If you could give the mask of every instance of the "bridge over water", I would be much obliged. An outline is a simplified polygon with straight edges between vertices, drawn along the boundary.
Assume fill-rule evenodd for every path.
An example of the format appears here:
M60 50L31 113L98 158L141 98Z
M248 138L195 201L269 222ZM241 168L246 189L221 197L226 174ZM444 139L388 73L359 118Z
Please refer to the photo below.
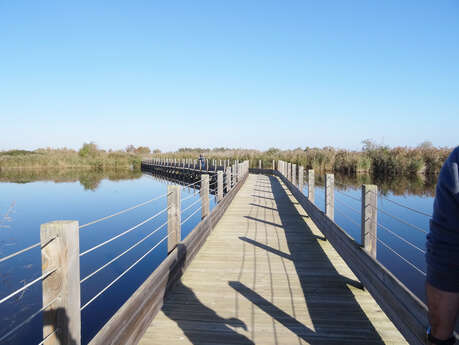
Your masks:
M304 169L283 161L273 162L273 169L249 169L249 162L197 165L196 161L156 160L143 162L143 168L179 181L188 187L200 189L201 199L201 221L185 239L181 240L181 226L188 218L182 219L180 186L168 186L167 200L167 231L168 256L95 336L90 344L288 344L423 344L427 321L425 305L376 260L376 186L362 186L362 246L351 238L334 222L334 177L328 173L326 181L326 211L322 212L314 204L313 188L306 197L302 192ZM78 230L95 222L81 225L74 221L60 221L42 225L41 240L43 275L36 280L25 285L24 289L41 280L43 287L43 344L81 344L81 311L102 293L109 293L110 284L85 304L80 304L80 283L79 266L80 257L112 240L108 240L81 254L78 250ZM219 204L209 211L209 194L214 194ZM120 275L123 276L156 247L153 248ZM1 299L0 303L21 292L21 289ZM2 262L29 249L25 249L0 260ZM308 175L310 184L315 175L311 170ZM104 268L124 252L100 268Z

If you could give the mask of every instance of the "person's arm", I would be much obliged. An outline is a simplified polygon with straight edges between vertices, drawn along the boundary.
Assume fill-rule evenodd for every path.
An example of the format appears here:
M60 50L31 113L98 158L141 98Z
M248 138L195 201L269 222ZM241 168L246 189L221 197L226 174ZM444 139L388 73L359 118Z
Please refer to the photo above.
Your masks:
M446 231L459 232L459 146L450 155L443 166L440 173L436 191L436 195L434 205L433 223Z
M429 336L430 344L454 344L455 340L452 335L459 310L459 146L450 155L442 167L437 184L433 215L427 240L427 268L426 291L429 314L429 322L431 326L431 332Z

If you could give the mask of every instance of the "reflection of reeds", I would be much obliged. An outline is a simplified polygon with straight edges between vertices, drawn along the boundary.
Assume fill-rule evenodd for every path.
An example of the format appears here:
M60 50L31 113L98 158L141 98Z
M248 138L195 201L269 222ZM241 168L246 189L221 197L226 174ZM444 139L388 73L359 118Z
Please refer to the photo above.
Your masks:
M0 220L0 228L10 228L10 226L4 223L8 223L12 221L12 219L11 215L14 211L15 205L15 201L13 201L7 211L2 217Z
M95 190L102 179L108 179L114 181L130 179L136 179L142 176L141 171L131 170L106 169L102 171L89 169L15 169L0 172L0 182L27 183L37 181L52 181L56 183L65 182L74 182L79 181L84 188L88 190Z
M432 176L415 175L401 176L374 175L366 174L347 174L335 173L335 189L341 190L345 190L349 188L354 189L360 189L363 184L373 184L377 185L380 192L384 195L390 193L397 196L407 196L411 195L431 197L435 197L436 178ZM324 175L316 175L316 184L323 187L325 183L325 179Z

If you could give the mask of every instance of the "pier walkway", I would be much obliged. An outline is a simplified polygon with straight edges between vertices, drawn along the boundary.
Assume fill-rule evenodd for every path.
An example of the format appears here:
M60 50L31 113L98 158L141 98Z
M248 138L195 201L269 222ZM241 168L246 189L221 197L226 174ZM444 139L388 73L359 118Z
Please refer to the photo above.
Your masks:
M185 344L263 344L406 344L405 339L368 292L361 284L335 249L323 235L280 178L276 176L250 174L231 204L185 272L182 278L169 293L161 310L151 323L138 344L144 345Z

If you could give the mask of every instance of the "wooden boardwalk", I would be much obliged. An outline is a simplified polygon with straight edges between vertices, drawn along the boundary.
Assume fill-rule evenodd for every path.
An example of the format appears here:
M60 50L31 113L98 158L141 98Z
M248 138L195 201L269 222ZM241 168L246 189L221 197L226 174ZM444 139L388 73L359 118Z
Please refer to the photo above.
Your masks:
M186 344L262 344L405 344L405 340L366 290L361 289L360 284L346 264L320 232L278 177L251 174L248 179L175 288L168 296L162 309L150 325L139 344L143 345Z

